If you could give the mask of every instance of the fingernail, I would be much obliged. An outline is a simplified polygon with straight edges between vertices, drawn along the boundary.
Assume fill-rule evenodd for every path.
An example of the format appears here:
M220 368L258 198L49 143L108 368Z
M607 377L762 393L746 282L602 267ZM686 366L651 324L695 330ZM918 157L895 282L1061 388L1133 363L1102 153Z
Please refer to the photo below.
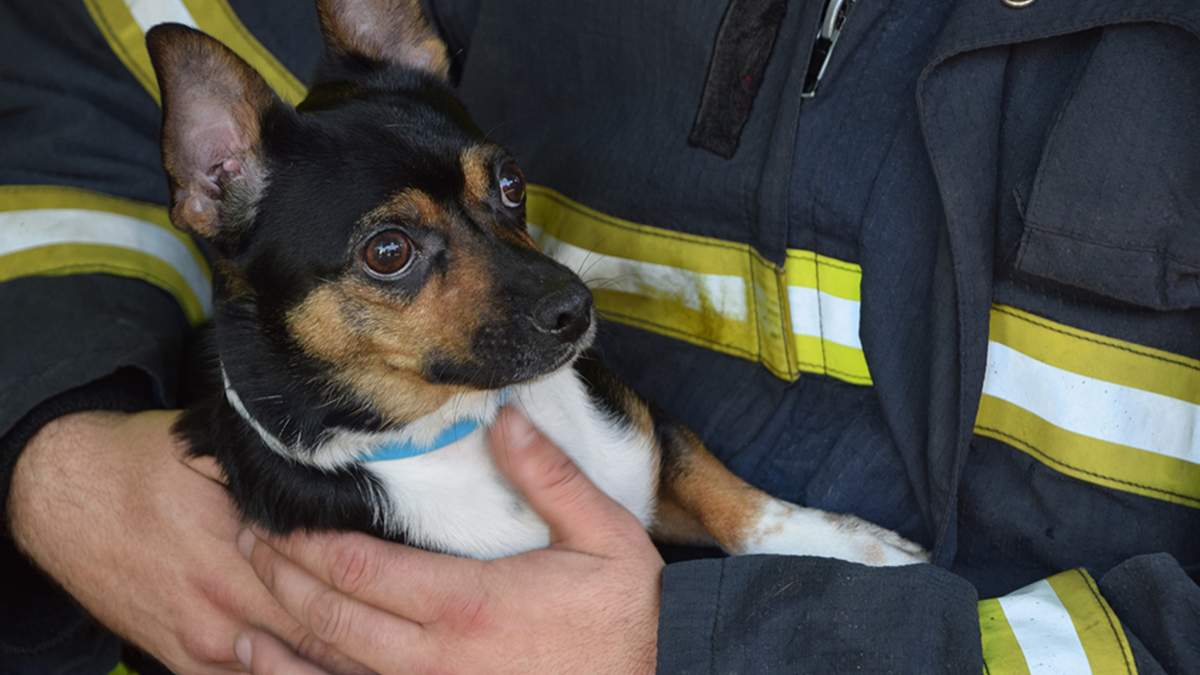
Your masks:
M235 645L235 654L239 662L247 669L251 668L252 656L252 646L251 639L246 634L241 634L236 638Z
M509 449L518 449L526 447L532 443L537 435L537 431L523 414L511 410L506 413L502 423L502 434Z
M250 559L254 548L257 542L257 538L253 532L249 529L243 529L239 534L237 538L237 547L241 554L248 560Z

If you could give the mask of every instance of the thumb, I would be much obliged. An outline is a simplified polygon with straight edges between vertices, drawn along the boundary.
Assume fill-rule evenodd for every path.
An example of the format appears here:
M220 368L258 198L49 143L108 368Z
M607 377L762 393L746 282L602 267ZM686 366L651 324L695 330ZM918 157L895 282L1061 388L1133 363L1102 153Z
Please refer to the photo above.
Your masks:
M522 494L537 513L550 526L552 546L558 545L584 552L601 554L612 551L612 540L630 531L641 533L644 529L632 514L597 488L563 452L535 429L521 413L510 408L503 411L491 431L491 449L501 472Z

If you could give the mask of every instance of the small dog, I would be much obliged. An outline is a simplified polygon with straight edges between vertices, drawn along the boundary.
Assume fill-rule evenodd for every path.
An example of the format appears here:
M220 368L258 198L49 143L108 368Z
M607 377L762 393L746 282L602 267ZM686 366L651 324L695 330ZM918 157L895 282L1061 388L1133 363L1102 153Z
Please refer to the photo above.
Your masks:
M419 0L320 0L318 6L327 53L316 84L297 109L280 102L256 72L218 41L182 25L160 25L146 36L163 101L162 157L169 178L172 222L207 241L216 255L214 355L205 398L183 414L175 429L197 455L212 455L223 469L230 494L246 517L279 534L299 529L354 529L428 549L477 558L496 558L548 545L548 527L500 477L485 446L486 428L504 404L516 406L603 490L633 513L662 542L718 545L729 553L819 554L879 566L925 561L919 546L857 518L802 508L775 499L741 481L709 454L695 435L641 401L588 353L596 325L590 292L575 273L540 252L524 227L525 178L508 152L483 138L448 85L447 49L422 15Z

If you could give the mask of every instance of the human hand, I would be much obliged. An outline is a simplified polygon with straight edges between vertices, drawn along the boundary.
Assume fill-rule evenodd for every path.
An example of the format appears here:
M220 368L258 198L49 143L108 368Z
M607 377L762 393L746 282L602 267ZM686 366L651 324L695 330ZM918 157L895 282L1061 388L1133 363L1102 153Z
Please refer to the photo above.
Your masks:
M184 462L184 446L169 433L177 412L157 411L134 414L91 412L65 416L47 425L29 442L16 465L10 496L10 524L16 544L102 623L149 652L177 673L243 672L233 652L235 635L252 627L280 636L303 654L335 672L362 672L362 668L313 638L274 601L236 550L235 541L242 524L223 487ZM205 470L215 473L215 464Z
M259 538L247 530L238 543L273 596L317 637L380 673L528 672L653 672L655 659L662 559L635 517L596 488L566 456L513 411L505 411L492 431L491 448L501 470L551 528L550 547L494 561L471 560L428 552L355 534L316 534ZM239 638L238 651L256 675L321 672L296 660L282 645L265 634L253 632Z

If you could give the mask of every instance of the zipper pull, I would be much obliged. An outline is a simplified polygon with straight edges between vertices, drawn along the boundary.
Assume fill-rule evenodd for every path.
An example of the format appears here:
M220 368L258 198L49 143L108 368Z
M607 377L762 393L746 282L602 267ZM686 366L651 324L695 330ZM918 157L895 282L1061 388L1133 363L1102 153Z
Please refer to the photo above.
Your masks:
M801 96L805 98L813 98L830 62L833 50L842 32L845 21L850 9L856 0L827 0L824 15L813 47Z

